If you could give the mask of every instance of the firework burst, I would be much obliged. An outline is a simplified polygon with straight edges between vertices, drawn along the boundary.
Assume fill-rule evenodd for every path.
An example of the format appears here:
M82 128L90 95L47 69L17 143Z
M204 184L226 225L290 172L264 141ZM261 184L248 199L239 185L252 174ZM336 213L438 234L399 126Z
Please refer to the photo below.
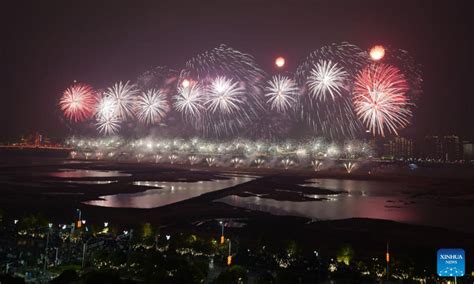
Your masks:
M120 123L121 121L117 116L113 115L110 115L106 116L98 116L96 125L99 132L100 133L104 135L111 135L115 134L119 131L120 127Z
M190 117L195 118L199 116L204 109L205 111L204 102L203 91L198 83L196 83L186 87L182 86L178 88L178 93L175 97L174 107L186 117L184 118Z
M353 138L361 133L362 127L354 111L350 96L354 76L358 71L369 63L368 55L365 51L354 45L345 42L340 44L333 44L325 46L312 52L302 64L298 66L295 76L298 84L302 91L298 98L298 103L297 108L301 121L310 127L311 130L318 135L332 139Z
M290 109L293 108L296 102L296 97L298 93L298 88L295 82L288 77L284 76L277 75L272 77L271 81L268 81L268 85L266 88L267 93L264 95L268 98L267 103L270 104L271 108L276 110L280 112L285 112Z
M237 86L240 84L237 82L233 82L232 79L228 79L224 77L220 76L213 80L210 87L208 91L208 100L206 101L207 109L214 113L218 111L225 114L232 114L241 110L242 101L242 97L244 92L244 88Z
M347 86L348 73L340 66L332 61L322 60L313 66L309 77L307 83L311 95L315 98L324 101L329 97L334 100L336 96L341 96L341 91Z
M142 93L142 95L138 97L136 104L136 115L139 121L145 124L155 124L160 122L166 115L170 108L165 94L158 90L152 89Z
M375 135L385 136L385 128L391 133L398 135L398 129L403 128L409 123L409 119L412 115L409 102L405 94L408 90L408 85L403 74L395 67L383 64L374 64L361 71L357 77L354 89L354 96L353 100L356 113L369 130Z
M108 88L106 92L105 91L105 96L109 97L113 100L116 107L115 112L116 110L116 115L119 119L123 120L127 120L129 118L133 117L133 112L135 105L135 101L137 93L138 95L138 90L135 85L128 81L124 84L121 82L117 83L112 87Z
M185 66L180 73L178 88L186 86L191 87L194 82L198 82L203 91L197 102L188 100L188 105L182 101L175 100L175 106L183 115L186 122L206 136L223 137L235 136L249 130L253 126L252 122L258 119L265 111L265 99L262 93L264 79L266 75L257 65L251 56L221 44L219 47L206 51L187 61ZM186 112L180 111L188 106L192 107Z
M84 84L74 84L65 90L59 102L59 106L67 118L75 122L80 122L91 117L92 117L97 100L96 93L91 86Z

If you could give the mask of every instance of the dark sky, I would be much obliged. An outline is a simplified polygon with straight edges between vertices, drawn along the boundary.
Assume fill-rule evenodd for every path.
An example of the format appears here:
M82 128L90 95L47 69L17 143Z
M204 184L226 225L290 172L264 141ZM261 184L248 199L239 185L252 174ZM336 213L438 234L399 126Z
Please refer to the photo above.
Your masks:
M74 79L104 88L118 80L132 80L151 67L162 65L178 68L188 59L203 51L224 43L255 56L257 62L267 70L272 70L274 57L281 54L287 58L289 72L293 70L309 53L325 44L348 41L366 49L377 43L408 50L423 67L424 93L418 104L411 131L419 135L455 133L469 139L474 139L473 44L473 10L469 1L367 0L296 1L237 0L203 1L64 1L12 1L14 6L3 4L0 21L2 27L1 60L1 101L0 105L1 133L0 140L7 140L29 132L40 131L51 136L67 135L66 127L60 122L56 104L61 93Z

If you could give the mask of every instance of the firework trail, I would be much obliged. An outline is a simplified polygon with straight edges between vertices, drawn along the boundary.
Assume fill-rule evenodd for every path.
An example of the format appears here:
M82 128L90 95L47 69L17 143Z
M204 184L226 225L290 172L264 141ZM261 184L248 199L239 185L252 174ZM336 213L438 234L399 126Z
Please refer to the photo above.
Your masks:
M345 167L347 173L349 174L355 169L356 165L356 163L349 162L345 162L347 163L344 163L344 167Z
M281 162L283 166L286 169L288 169L295 164L294 163L291 159L287 158L284 158L286 159L282 159Z
M419 64L415 60L406 50L399 49L390 47L385 47L385 54L384 58L380 60L382 63L397 67L404 76L409 88L406 94L410 101L415 102L418 100L422 92L422 81L423 83L421 68Z
M165 93L175 93L177 84L178 77L179 75L177 71L170 69L165 66L159 66L145 72L138 77L136 83L139 89L142 90L157 89L161 90Z
M261 168L265 163L265 160L261 158L258 158L254 160L254 164L255 164L257 168Z
M170 109L168 101L165 94L161 91L153 89L147 91L142 93L138 98L136 104L136 114L137 118L141 123L148 124L154 124L158 123L165 117L167 113Z
M209 167L211 167L215 165L216 161L214 157L207 157L206 159L206 163L207 163Z
M83 121L92 117L94 113L95 105L97 102L97 98L96 93L91 86L84 84L74 84L65 90L62 96L59 101L59 106L62 111L67 118L75 122L79 122Z
M319 171L321 168L323 164L321 161L317 160L313 160L311 163L312 167L313 167L314 171Z
M296 97L298 94L298 89L295 82L291 79L285 76L278 75L273 77L269 82L268 80L268 85L265 90L268 92L264 95L268 98L266 103L270 104L271 108L276 110L279 112L285 112L290 109L293 109L296 103Z
M361 71L357 77L354 89L354 98L353 98L355 110L361 120L374 135L378 134L385 137L385 128L391 133L398 135L398 129L403 128L408 124L412 114L409 108L410 103L405 95L409 88L404 76L397 68L389 65L381 64L373 64Z
M193 165L197 163L198 162L198 158L194 155L192 155L188 157L188 159L190 163L190 165Z

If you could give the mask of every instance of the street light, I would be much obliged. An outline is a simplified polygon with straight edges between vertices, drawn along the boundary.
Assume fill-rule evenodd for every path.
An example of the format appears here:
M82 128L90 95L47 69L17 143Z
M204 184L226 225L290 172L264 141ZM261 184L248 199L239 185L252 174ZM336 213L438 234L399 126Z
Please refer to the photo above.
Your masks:
M78 220L76 224L77 224L77 228L81 228L82 227L81 218L82 213L80 209L76 209L76 212L78 212Z
M104 227L108 227L109 222L108 224L108 222L104 222Z
M232 263L231 247L231 240L229 239L228 238L229 245L228 249L229 248L227 260L227 264L229 267Z
M51 230L53 224L52 223L48 223L48 228L46 242L45 252L44 256L44 260L43 273L47 272L46 271L47 264L48 260L48 254L49 238Z
M223 221L219 221L219 223L221 226L221 234L220 241L221 245L224 244L225 239L224 236L224 225Z

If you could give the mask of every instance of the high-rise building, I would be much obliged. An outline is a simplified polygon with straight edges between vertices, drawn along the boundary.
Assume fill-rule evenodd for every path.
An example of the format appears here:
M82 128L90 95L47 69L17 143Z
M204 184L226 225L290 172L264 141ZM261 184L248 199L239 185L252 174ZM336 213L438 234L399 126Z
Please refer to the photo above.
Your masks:
M397 159L404 158L404 159L413 157L413 148L414 150L413 142L412 140L402 137L396 137L384 144L384 156L392 157L393 158Z
M423 145L420 150L420 151L422 155L425 159L443 159L443 147L441 139L437 136L426 136Z
M463 159L469 161L474 159L474 154L473 152L474 148L474 144L467 141L463 141Z
M452 161L461 159L460 144L459 137L455 135L451 135L447 136L444 136L443 139L442 147L444 156L444 160L448 161Z

